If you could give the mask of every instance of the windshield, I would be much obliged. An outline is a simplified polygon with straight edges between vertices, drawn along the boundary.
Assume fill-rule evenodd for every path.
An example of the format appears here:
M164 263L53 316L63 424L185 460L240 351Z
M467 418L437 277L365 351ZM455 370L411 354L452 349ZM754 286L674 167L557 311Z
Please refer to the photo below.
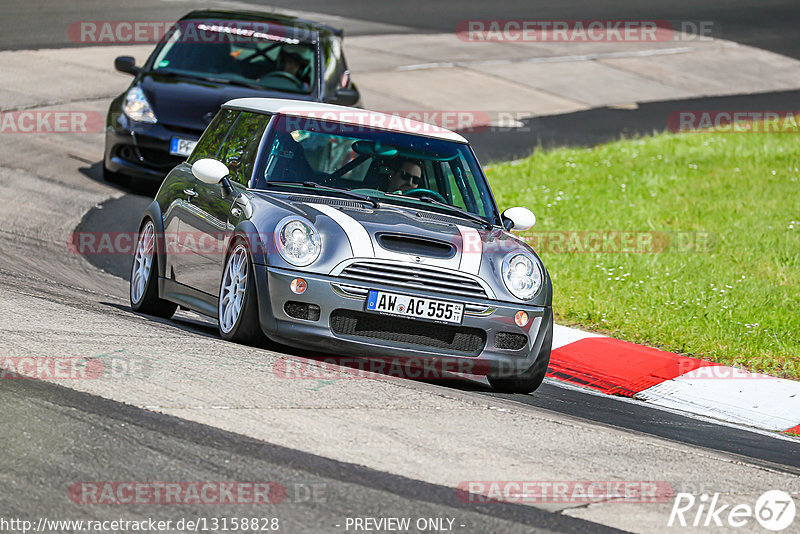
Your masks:
M382 202L440 209L461 210L484 218L493 223L497 221L496 208L484 176L468 145L422 136L347 125L315 119L279 116L265 145L266 154L256 174L255 188L271 187L267 182L282 182L288 187L310 187L302 182L313 182L322 186L335 187L370 196Z
M315 46L290 35L292 29L274 24L221 21L179 21L171 30L153 62L152 71L165 74L184 75L280 91L309 94L314 89L315 75Z

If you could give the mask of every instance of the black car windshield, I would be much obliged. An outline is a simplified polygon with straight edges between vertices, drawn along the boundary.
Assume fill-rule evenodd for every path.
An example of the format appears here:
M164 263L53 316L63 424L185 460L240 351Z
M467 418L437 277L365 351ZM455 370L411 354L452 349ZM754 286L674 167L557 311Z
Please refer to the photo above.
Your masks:
M169 32L155 57L151 68L153 72L198 77L217 81L263 88L269 90L308 94L313 91L315 82L315 46L294 36L293 28L267 23L224 21L186 20L177 23Z
M466 144L432 137L322 120L280 115L276 120L264 148L266 152L256 172L255 188L282 187L315 189L304 181L342 189L372 197L382 202L426 208L460 210L483 218L492 223L497 222L497 211L486 180L472 152ZM350 114L369 116L369 112L354 109Z

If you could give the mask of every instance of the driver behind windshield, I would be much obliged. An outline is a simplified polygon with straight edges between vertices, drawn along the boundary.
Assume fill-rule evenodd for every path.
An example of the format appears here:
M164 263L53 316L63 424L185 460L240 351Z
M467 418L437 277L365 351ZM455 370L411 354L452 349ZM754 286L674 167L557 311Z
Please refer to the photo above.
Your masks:
M310 51L308 48L301 45L283 45L279 52L277 65L278 69L290 75L297 80L301 82L304 89L309 90L308 78L310 70L310 58L307 57Z
M410 190L421 187L422 173L422 166L417 162L410 160L401 160L395 168L390 177L386 192L403 194Z

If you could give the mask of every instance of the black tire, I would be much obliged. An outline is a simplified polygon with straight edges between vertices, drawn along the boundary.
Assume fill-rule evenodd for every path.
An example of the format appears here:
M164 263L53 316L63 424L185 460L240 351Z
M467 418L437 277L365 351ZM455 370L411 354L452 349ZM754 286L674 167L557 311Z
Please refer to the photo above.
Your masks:
M177 308L176 304L160 299L158 293L158 255L157 236L155 232L155 223L150 219L146 219L140 228L131 268L130 286L129 297L133 311L168 319L173 316ZM140 243L147 230L148 226L152 226L153 236L153 242L152 257L149 270L147 274L143 293L139 300L135 301L134 283L139 282L136 275L137 261Z
M226 257L220 284L219 297L217 309L218 328L221 339L247 345L262 345L266 340L260 325L258 302L255 285L255 276L253 264L250 258L250 253L245 241L238 238L232 245ZM247 273L241 308L238 316L228 331L223 327L223 288L226 283L226 274L229 268L229 264L239 249L244 249Z
M531 393L538 389L544 380L548 367L552 347L553 325L553 320L551 314L549 327L540 349L537 359L531 367L525 371L517 375L508 377L498 377L488 376L489 383L496 391L507 393Z

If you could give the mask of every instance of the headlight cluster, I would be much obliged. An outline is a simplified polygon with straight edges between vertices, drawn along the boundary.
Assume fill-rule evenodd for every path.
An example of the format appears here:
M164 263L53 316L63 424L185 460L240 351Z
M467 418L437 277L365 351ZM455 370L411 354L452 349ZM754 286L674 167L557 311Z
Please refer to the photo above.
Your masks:
M321 240L319 232L311 223L297 217L291 216L280 221L276 227L274 240L278 251L282 258L292 265L300 267L309 265L319 257L321 250Z
M542 287L543 279L543 274L541 269L537 262L529 255L524 253L515 252L509 254L504 258L502 266L502 275L504 283L510 292L516 297L523 300L529 300L535 296Z
M138 122L142 122L152 124L156 123L157 119L150 104L146 98L140 86L135 86L128 91L125 97L123 105L123 109L126 115L131 119Z

